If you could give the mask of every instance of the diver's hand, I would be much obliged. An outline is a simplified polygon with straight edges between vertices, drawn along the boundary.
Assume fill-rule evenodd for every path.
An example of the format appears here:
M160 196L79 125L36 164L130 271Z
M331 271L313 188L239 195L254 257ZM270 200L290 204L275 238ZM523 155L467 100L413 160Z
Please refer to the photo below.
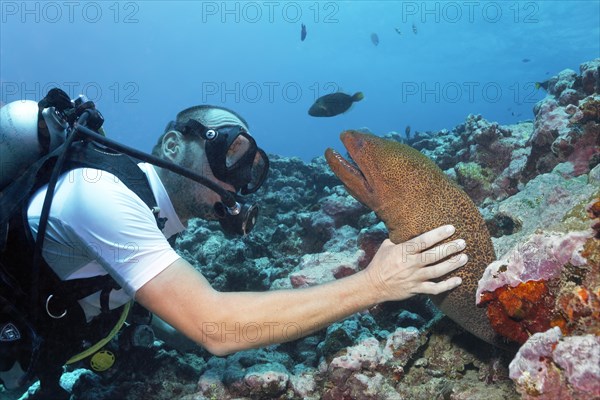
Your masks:
M437 282L432 281L466 264L468 258L466 254L457 254L465 248L465 242L460 239L437 245L442 241L453 235L455 231L452 226L442 226L421 235L409 241L395 245L388 238L383 242L370 264L365 270L374 288L382 297L381 301L404 300L416 294L438 294L456 287L462 283L461 277L453 277ZM443 262L439 262L451 255L454 255Z

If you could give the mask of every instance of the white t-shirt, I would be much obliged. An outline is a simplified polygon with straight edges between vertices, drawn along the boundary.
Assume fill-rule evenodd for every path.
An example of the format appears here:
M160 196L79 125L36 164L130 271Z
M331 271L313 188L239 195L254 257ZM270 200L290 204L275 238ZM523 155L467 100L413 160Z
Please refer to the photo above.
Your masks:
M159 217L168 219L162 232L158 229L155 217L145 203L115 176L105 171L89 168L76 169L62 175L58 181L50 212L43 250L43 258L61 279L65 280L110 274L123 289L110 293L109 307L113 310L134 298L136 291L180 257L168 243L167 238L185 229L176 214L168 195L153 166L145 162L138 165L146 175L160 211ZM33 236L36 237L42 207L48 185L38 189L30 201L27 215ZM99 292L80 300L88 319L100 313Z

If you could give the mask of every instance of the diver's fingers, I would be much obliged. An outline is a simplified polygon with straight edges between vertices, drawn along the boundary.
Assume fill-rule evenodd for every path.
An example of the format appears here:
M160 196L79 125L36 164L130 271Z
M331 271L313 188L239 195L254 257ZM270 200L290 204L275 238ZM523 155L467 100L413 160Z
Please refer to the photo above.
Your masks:
M433 265L465 249L466 245L465 241L461 239L457 239L428 249L416 254L408 254L415 261L415 265L419 267L429 265Z
M462 283L462 279L459 277L453 277L440 282L423 282L418 289L418 292L422 294L427 294L436 295L458 287Z
M455 270L460 267L464 266L468 261L468 256L465 254L461 254L452 257L438 264L421 268L418 273L420 279L427 281L441 277Z
M451 225L444 225L422 234L404 243L404 246L408 254L417 254L425 250L430 248L436 244L451 236L455 233L455 228Z

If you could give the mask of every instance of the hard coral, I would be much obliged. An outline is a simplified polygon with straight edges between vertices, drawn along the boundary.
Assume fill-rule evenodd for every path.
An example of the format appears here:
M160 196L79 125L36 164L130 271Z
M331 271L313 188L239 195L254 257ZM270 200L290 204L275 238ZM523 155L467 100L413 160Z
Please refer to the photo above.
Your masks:
M564 291L557 300L557 307L560 313L554 320L554 325L559 326L564 334L570 334L591 333L596 335L600 335L600 287L595 292L585 287L577 286L570 290Z
M590 97L580 104L579 109L581 110L582 114L581 118L576 122L583 124L589 121L596 121L596 122L600 121L600 96L593 96L595 97Z
M559 328L554 328L542 333L538 333L534 335L523 345L510 365L510 378L515 382L517 391L521 393L523 400L550 400L558 399L565 400L596 399L600 398L600 337L592 335L573 336L563 337Z
M478 304L486 304L491 324L498 333L518 343L524 343L532 333L545 331L551 327L559 327L564 335L600 334L600 242L597 238L598 217L600 213L600 199L594 199L586 208L589 217L594 219L593 225L596 230L574 231L566 233L536 233L524 242L519 244L499 260L490 264L479 283L478 294Z
M457 181L469 194L472 199L476 202L480 202L488 195L491 188L491 184L496 177L492 170L473 162L464 163L460 161L454 168L456 175Z
M370 262L379 248L381 244L388 236L388 232L383 223L378 224L361 230L357 238L358 246L364 251L365 255L359 262L359 267L362 269L366 267Z
M585 94L589 95L595 93L600 93L600 58L586 62L580 65L580 72L582 79L582 89Z
M589 216L592 220L592 229L594 230L596 239L600 239L600 199L596 199L591 202L588 206L586 210Z
M479 284L477 295L477 304L481 303L483 299L482 295L486 292L492 292L499 288L507 285L514 288L521 283L531 281L542 281L549 282L561 275L564 266L568 264L574 266L584 266L587 262L580 252L584 244L591 236L589 230L565 234L556 232L548 232L536 233L518 243L502 257L488 265Z

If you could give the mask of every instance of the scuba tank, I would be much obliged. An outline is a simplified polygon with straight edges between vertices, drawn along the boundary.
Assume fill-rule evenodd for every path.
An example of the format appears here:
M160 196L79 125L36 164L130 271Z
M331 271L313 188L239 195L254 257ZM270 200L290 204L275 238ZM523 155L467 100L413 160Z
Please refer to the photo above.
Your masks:
M39 118L40 114L38 103L30 100L18 100L0 107L0 191L4 188L36 161L49 152L60 146L66 139L68 125L64 119L60 118L53 107L42 109L41 114L42 118Z

